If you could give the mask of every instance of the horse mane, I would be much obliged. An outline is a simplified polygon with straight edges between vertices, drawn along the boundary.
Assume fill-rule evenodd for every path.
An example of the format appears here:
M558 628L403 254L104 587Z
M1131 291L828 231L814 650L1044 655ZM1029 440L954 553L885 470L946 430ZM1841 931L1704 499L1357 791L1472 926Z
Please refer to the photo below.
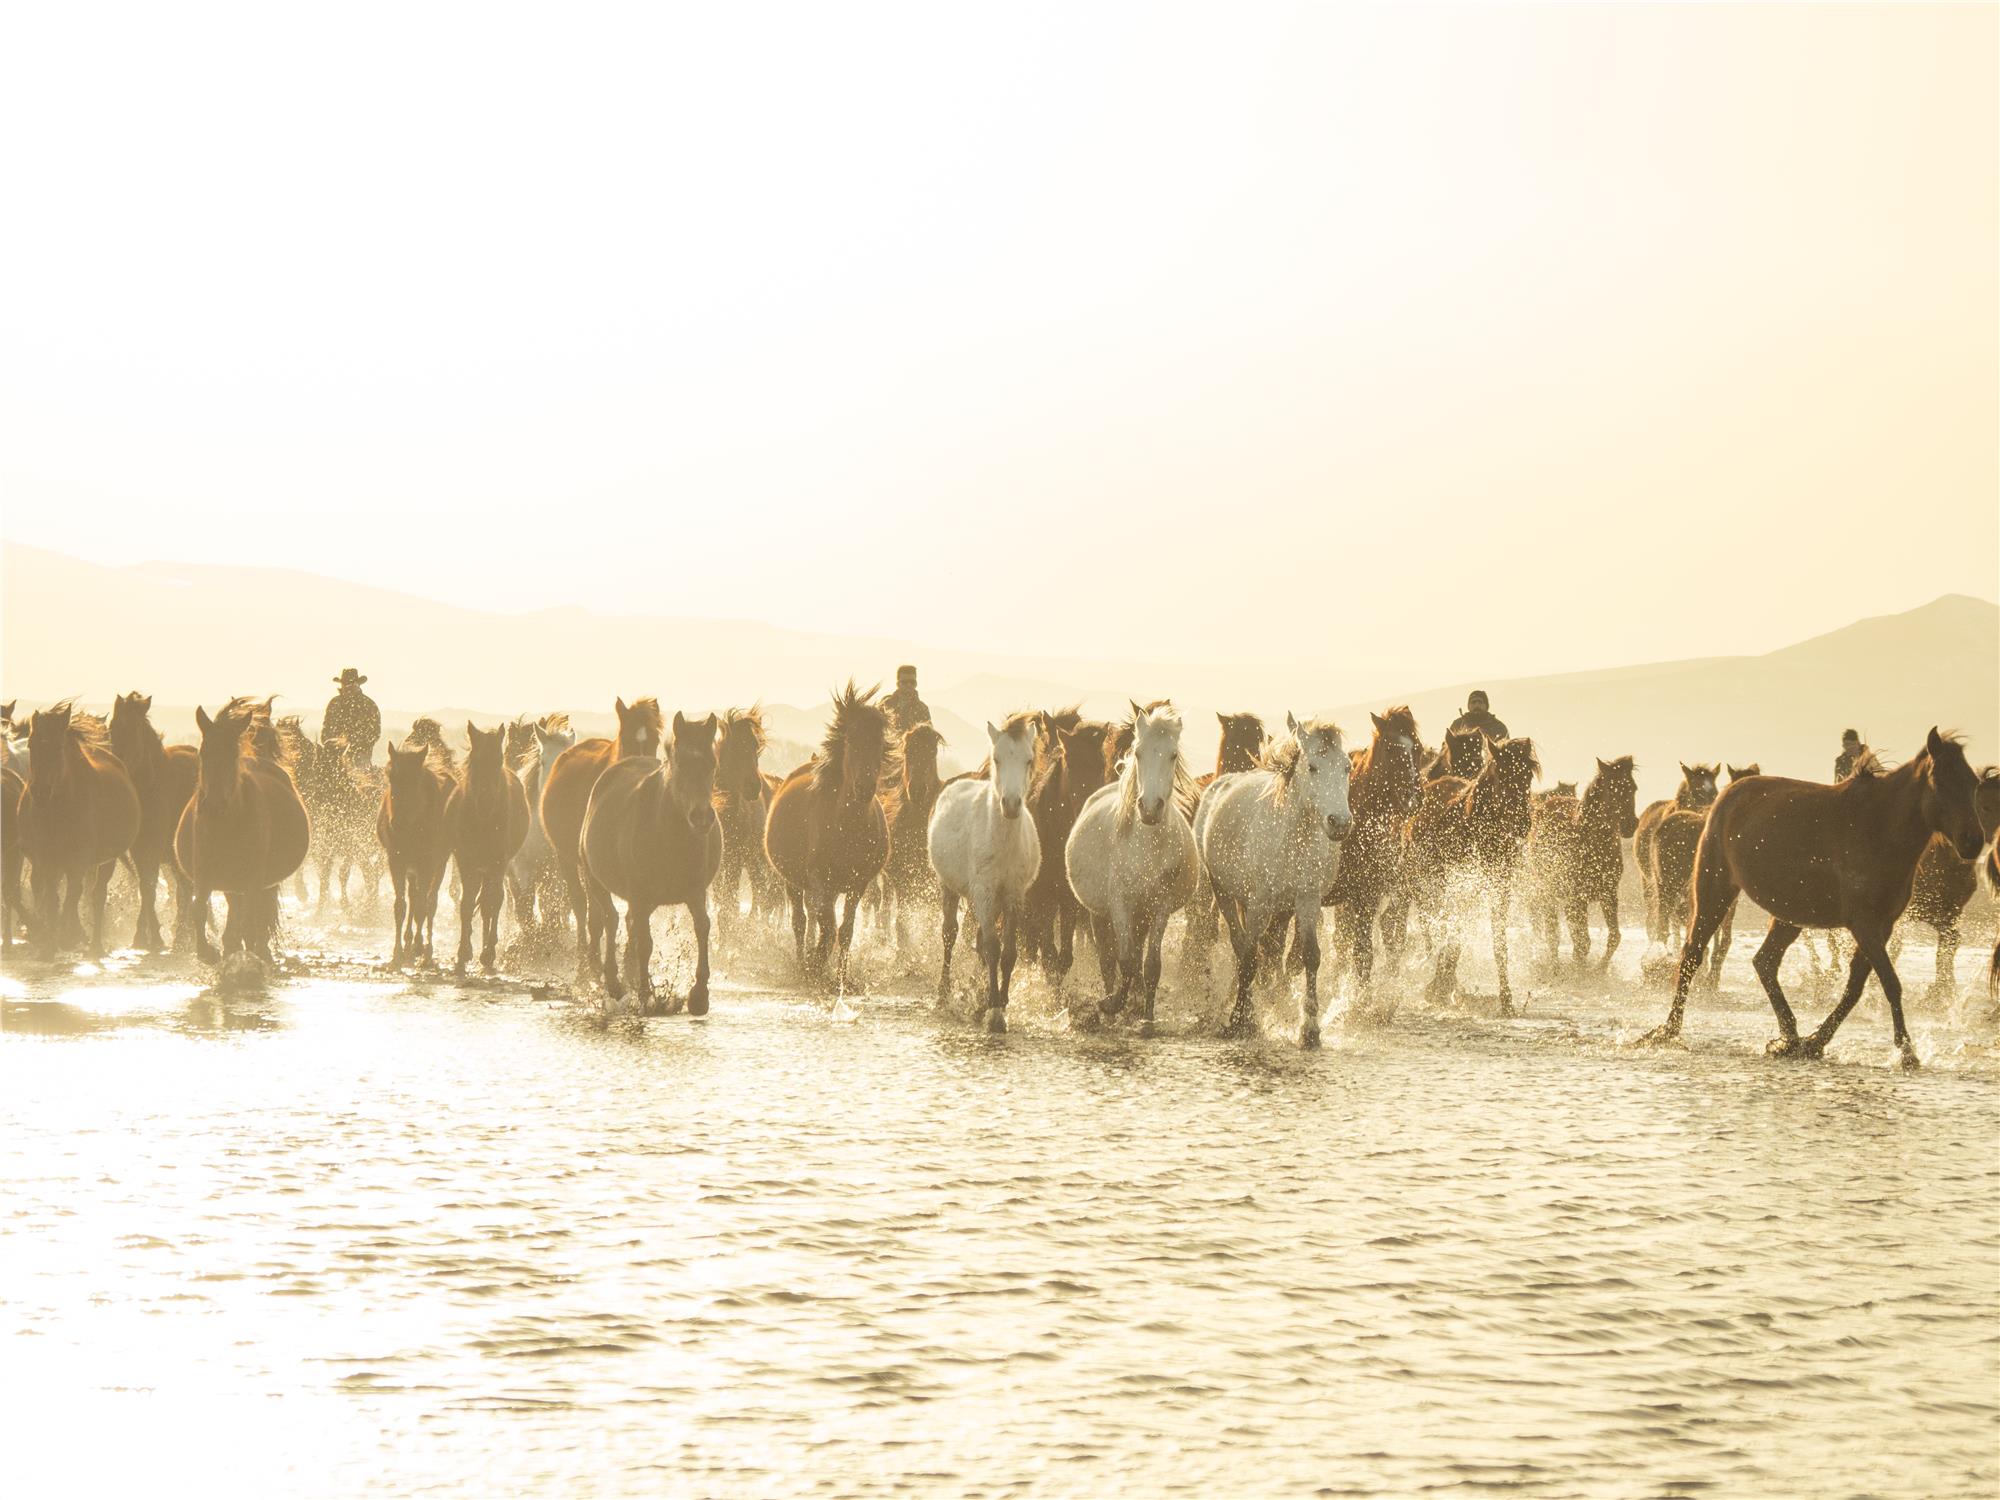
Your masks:
M79 747L104 750L110 746L109 726L101 716L75 710L75 699L65 699L51 705L42 712L52 713L65 713L69 715L68 738Z
M1331 738L1335 743L1339 742L1340 730L1332 720L1313 718L1300 723L1296 733L1270 748L1261 759L1259 768L1273 773L1273 779L1264 796L1274 804L1283 805L1287 800L1299 769L1305 759L1305 745L1309 740Z
M148 708L141 708L128 716L126 721L132 734L138 738L140 749L148 751L164 749L164 741L157 728L151 721Z
M287 764L297 764L306 759L306 748L310 742L298 715L288 715L273 721L273 727L277 742L286 758Z
M258 699L246 695L232 698L216 716L217 721L233 717L242 720L243 746L251 758L290 769L296 762L296 745L287 743L270 714L272 698Z
M653 730L657 739L664 745L666 738L666 722L657 697L647 696L635 700L627 706L628 715L637 715L644 726Z
M553 735L569 734L573 731L569 715L562 711L552 711L541 716L536 722L536 727L546 733Z
M1057 777L1066 763L1066 758L1062 751L1063 733L1067 733L1069 743L1095 744L1102 758L1114 732L1114 726L1108 721L1083 719L1079 716L1075 723L1065 731L1060 728L1046 755L1039 757L1029 790L1029 796L1036 800ZM1048 715L1050 721L1058 721L1060 715Z
M456 754L446 741L441 723L433 717L423 716L414 721L404 743L406 748L415 747L424 749L427 753L427 761L432 767L454 778L459 774Z
M892 785L900 779L900 744L890 735L888 713L875 700L881 684L860 691L851 677L845 688L831 693L833 709L820 749L810 762L813 788L817 793L839 788L844 772L845 751L850 737L866 726L874 728L883 746L877 785Z
M767 743L767 736L760 702L748 708L727 708L721 717L722 737L726 739L731 728L739 724L749 724L760 753Z
M1109 726L1117 736L1128 737L1133 754L1127 761L1119 779L1119 803L1116 815L1116 826L1122 830L1129 828L1137 815L1139 793L1136 749L1137 714ZM1177 745L1172 771L1171 798L1185 813L1194 806L1198 795L1198 788ZM1182 724L1181 716L1170 700L1160 699L1143 706L1142 712L1155 719L1168 718L1178 729Z

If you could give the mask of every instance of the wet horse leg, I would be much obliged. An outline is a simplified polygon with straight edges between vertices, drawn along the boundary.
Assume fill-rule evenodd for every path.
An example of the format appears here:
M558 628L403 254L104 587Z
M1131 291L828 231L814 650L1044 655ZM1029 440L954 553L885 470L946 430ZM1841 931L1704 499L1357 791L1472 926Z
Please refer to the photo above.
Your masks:
M132 864L138 895L139 909L131 947L143 951L157 951L161 946L161 929L156 906L160 862L133 855Z
M410 871L400 860L391 863L390 873L393 893L393 907L395 935L391 966L399 967L404 963L409 952L408 922L410 905L408 897Z
M472 954L471 932L480 897L483 893L484 873L468 874L461 862L460 868L458 910L461 931L455 959L455 973L464 974Z
M1007 1008L1010 1002L1011 980L1018 956L1017 929L1020 919L1020 906L1003 907L999 914L1000 944L997 992L997 1001L988 1018L989 1031L999 1032L1005 1029Z
M1301 899L1296 906L1294 918L1305 975L1305 990L1302 1006L1299 1036L1301 1048L1316 1048L1320 1042L1319 1002L1317 982L1321 959L1319 932L1320 907L1316 891Z
M1491 901L1492 946L1499 987L1499 1013L1503 1016L1512 1016L1515 1012L1512 1002L1508 966L1509 953L1507 927L1511 894L1511 875L1502 873L1494 883L1495 889Z
M1223 1034L1246 1038L1254 1033L1252 991L1257 969L1258 945L1262 934L1251 929L1247 914L1239 910L1235 901L1220 897L1218 892L1218 905L1229 935L1236 964L1236 986L1231 1012Z
M1811 1037L1807 1038L1802 1049L1809 1056L1820 1056L1859 999L1868 971L1872 969L1881 986L1891 1014L1893 1039L1905 1069L1916 1069L1919 1062L1907 1029L1902 1003L1902 985L1887 951L1886 933L1873 926L1863 925L1850 928L1856 942L1854 966L1859 976L1851 973L1848 991Z
M654 947L651 929L653 907L629 899L624 917L627 933L625 956L625 977L641 1015L653 1010L654 992L650 969L650 962ZM607 963L615 963L615 951L607 944Z
M625 993L625 983L621 980L616 943L618 915L610 890L594 878L588 884L588 912L596 974L610 999L619 1001Z
M987 1029L1002 1032L1005 1028L1005 1016L1000 997L1001 939L1000 929L1002 918L996 906L982 917L975 901L973 913L980 957L984 968L984 994L978 1022Z
M1600 971L1608 971L1614 956L1622 941L1617 890L1614 882L1601 896L1599 902L1606 924L1606 947L1599 963Z
M1674 992L1667 1021L1641 1039L1649 1043L1664 1042L1678 1036L1682 1027L1687 993L1709 940L1738 896L1738 885L1721 849L1712 849L1705 835L1698 847L1697 867L1692 880L1693 914L1677 967ZM1795 1043L1797 1030L1789 1009L1777 987L1774 968L1766 984L1784 1036ZM1776 948L1778 955L1798 933L1795 927ZM1777 936L1776 924L1764 947L1770 949Z
M1115 1014L1118 985L1118 966L1116 940L1113 925L1109 914L1092 913L1093 944L1097 952L1103 997L1100 1001L1100 1013L1106 1015Z
M1162 954L1166 921L1164 915L1150 914L1145 925L1145 955L1143 979L1143 994L1144 1010L1138 1029L1142 1036L1153 1035L1156 996L1163 965Z
M940 898L941 910L941 927L943 955L936 1002L941 1007L948 1003L950 996L950 983L952 959L959 928L959 896L949 889L941 888Z
M482 893L481 908L483 923L483 939L480 959L482 970L490 974L496 971L501 912L505 891L504 875L497 870L488 872Z
M1934 978L1930 991L1931 999L1949 999L1956 995L1955 962L1962 938L1955 915L1937 929Z
M862 891L849 891L844 898L838 936L838 985L844 992L847 976L847 967ZM829 919L831 916L831 903L829 903Z
M92 918L89 954L94 960L102 955L109 882L117 862L113 861L99 866L91 877L89 891Z
M806 968L806 943L807 915L804 895L798 888L788 888L797 962L802 971Z
M693 985L689 992L686 1004L689 1016L699 1017L706 1015L710 1007L709 984L710 978L711 920L705 891L687 904L697 942L697 969Z

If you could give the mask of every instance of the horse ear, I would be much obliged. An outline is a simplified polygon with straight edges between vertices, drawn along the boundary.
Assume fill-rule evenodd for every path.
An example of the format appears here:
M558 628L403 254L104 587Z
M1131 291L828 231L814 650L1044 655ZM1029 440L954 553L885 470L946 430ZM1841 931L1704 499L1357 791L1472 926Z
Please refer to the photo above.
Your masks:
M197 725L200 731L205 735L212 726L213 722L202 707L198 705L195 714Z
M614 699L614 705L616 713L621 722L628 716L629 710L621 696Z
M1693 773L1685 762L1680 762L1679 766L1684 778L1691 778Z
M1286 723L1288 731L1296 736L1300 731L1300 726L1292 711L1287 710Z
M986 729L991 743L996 747L1001 737L1000 733L995 727L991 721L986 721Z
M1370 716L1372 722L1375 728L1378 732L1387 732L1387 724L1384 718L1380 715L1376 714L1371 711Z
M684 734L688 726L686 718L681 711L676 710L673 721L673 733L676 739Z
M1132 711L1132 721L1134 725L1144 718L1145 710L1134 700L1128 700Z
M1941 756L1944 752L1946 742L1935 725L1928 732L1926 743L1926 750L1935 759Z
M1600 773L1608 772L1609 768L1602 757L1595 758L1597 768Z
M710 740L714 738L719 728L719 720L717 715L711 711L705 721L705 727Z
M1229 723L1229 716L1219 711L1215 714L1219 723L1223 725L1226 729Z

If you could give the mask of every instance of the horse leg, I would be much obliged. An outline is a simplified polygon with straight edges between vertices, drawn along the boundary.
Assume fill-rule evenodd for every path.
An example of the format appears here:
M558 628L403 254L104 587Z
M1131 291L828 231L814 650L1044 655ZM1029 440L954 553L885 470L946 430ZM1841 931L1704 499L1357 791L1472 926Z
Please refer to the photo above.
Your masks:
M616 942L618 914L609 890L594 878L589 881L587 919L590 925L592 948L596 963L596 974L611 1001L622 999L626 985L620 975Z
M1509 951L1507 927L1511 894L1511 877L1503 874L1496 882L1491 901L1492 948L1498 979L1500 1016L1507 1017L1514 1015L1508 969Z
M861 892L849 892L844 899L838 937L838 983L841 990L845 989L848 959L851 948ZM831 915L831 903L829 903L829 918Z
M1112 973L1115 977L1106 996L1100 1003L1100 1014L1107 1020L1120 1014L1128 997L1141 959L1140 942L1133 914L1118 899L1109 913L1109 948L1113 958Z
M1100 1013L1105 1012L1105 1008L1113 1005L1118 986L1118 969L1116 939L1109 914L1092 913L1091 920L1094 947L1098 958L1103 998L1100 1002Z
M1251 931L1246 913L1238 910L1234 902L1220 899L1218 905L1228 931L1236 964L1236 986L1232 1009L1224 1031L1226 1036L1247 1037L1254 1034L1252 999L1252 986L1256 975L1258 945L1261 934Z
M1058 985L1063 984L1074 964L1074 946L1081 908L1065 879L1062 889L1058 893L1050 944L1054 955L1044 961L1045 971L1050 971L1053 982Z
M1738 886L1718 840L1714 848L1705 836L1698 847L1697 866L1690 883L1694 910L1676 972L1674 994L1667 1021L1641 1039L1649 1044L1672 1040L1680 1034L1688 989L1701 964L1706 945L1737 898ZM1775 961L1766 988L1778 1017L1786 1048L1797 1044L1795 1021L1775 981ZM1795 927L1775 949L1779 957L1798 932ZM1763 946L1768 950L1776 936L1777 923Z
M795 888L788 888L797 961L802 972L806 967L806 939L807 917L803 893Z
M1887 949L1886 933L1874 926L1856 926L1849 929L1856 941L1855 956L1847 993L1811 1037L1806 1038L1801 1050L1806 1056L1819 1057L1860 997L1871 968L1880 984L1891 1014L1893 1039L1905 1070L1916 1070L1920 1064L1907 1029L1902 1002L1902 986Z
M1567 908L1574 965L1580 970L1587 964L1590 950L1589 907L1588 897L1581 894L1573 894L1569 899Z
M455 960L455 973L462 976L465 972L473 951L471 933L480 897L483 893L483 873L468 874L461 860L459 867L457 910L461 929Z
M1006 1012L1011 998L1011 981L1018 955L1016 928L1020 919L1019 905L1012 907L1002 907L999 916L1001 935L997 999L994 1009L989 1015L989 1031L1001 1031L1005 1029Z
M133 868L138 894L139 907L132 947L144 951L158 951L161 946L160 925L156 909L159 863L155 860L146 860L133 856Z
M393 895L393 907L395 936L392 967L401 967L405 961L408 948L407 926L409 910L407 895L409 883L407 869L400 863L392 863L390 873Z
M1143 980L1143 992L1144 1012L1137 1029L1141 1036L1150 1037L1154 1032L1156 997L1163 966L1162 954L1166 921L1163 916L1148 920L1145 926L1145 950Z
M937 997L939 1008L944 1006L949 1002L952 958L959 927L958 909L960 897L948 888L941 888L942 941L943 955Z
M1299 901L1294 915L1295 927L1305 975L1305 990L1302 1005L1299 1037L1301 1048L1312 1049L1320 1045L1319 1001L1317 981L1321 958L1319 935L1319 902L1315 895Z
M702 892L687 904L697 943L697 969L693 985L688 994L686 1006L689 1015L695 1017L706 1016L710 1007L709 991L711 951L711 922L706 893Z
M653 1010L655 997L650 970L650 961L653 951L651 921L653 908L632 900L627 903L624 921L627 933L625 956L625 982L634 995L639 1014L646 1014ZM607 964L615 966L615 948L607 942L606 954ZM610 920L616 921L615 910Z
M974 914L978 924L980 953L985 967L985 1000L980 1019L986 1030L994 1032L1005 1032L1006 1019L1000 996L1001 940L1002 918L995 901L993 909L981 920Z
M1737 901L1733 898L1727 902L1720 922L1715 934L1710 955L1706 986L1710 994L1719 992L1723 963L1733 943L1733 932L1734 918Z
M503 901L505 896L505 879L500 871L490 871L487 875L482 893L481 908L483 923L483 938L480 960L482 971L491 975L497 968L497 953Z
M90 878L89 893L92 920L89 955L93 960L102 956L109 883L116 862L112 861L99 866Z
M1599 964L1600 971L1608 971L1614 956L1622 940L1617 892L1615 883L1601 896L1600 903L1606 922L1606 947Z
M1957 918L1953 916L1937 928L1934 977L1929 993L1929 999L1950 1001L1956 994L1955 963L1961 939Z
M579 855L573 850L566 855L559 850L557 862L571 915L576 923L578 956L577 975L579 980L586 981L593 977L597 967L596 943L598 935L593 926L590 897L579 862Z

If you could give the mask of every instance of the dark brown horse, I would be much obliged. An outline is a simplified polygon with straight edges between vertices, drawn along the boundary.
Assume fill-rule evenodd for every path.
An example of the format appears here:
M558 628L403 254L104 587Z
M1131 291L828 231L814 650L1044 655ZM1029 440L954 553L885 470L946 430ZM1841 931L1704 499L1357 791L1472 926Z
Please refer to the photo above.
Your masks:
M309 762L301 762L294 773L313 824L313 843L308 862L318 869L318 904L323 911L337 893L344 907L349 902L348 885L351 875L360 872L367 904L374 904L377 882L375 820L386 785L376 767L357 765L344 737L330 736L317 745Z
M1369 745L1352 753L1353 768L1348 797L1354 825L1343 842L1339 871L1324 904L1337 908L1337 962L1352 961L1358 983L1365 988L1372 979L1375 922L1386 898L1397 905L1385 920L1383 934L1392 964L1399 965L1406 926L1401 908L1403 829L1417 807L1421 789L1418 728L1410 707L1396 704L1380 715L1371 713L1373 732Z
M764 829L772 795L759 763L767 738L760 706L727 709L720 722L713 804L724 838L715 915L717 941L728 944L740 918L743 889L747 883L752 917L763 916L781 906L777 881L764 854Z
M462 974L472 955L471 930L475 909L483 925L479 964L486 974L496 971L499 929L508 865L526 838L530 815L526 794L515 771L505 761L505 726L483 732L467 721L468 756L447 797L444 814L447 836L458 874L458 904L461 932L454 966Z
M1487 740L1482 730L1475 729L1454 732L1447 731L1443 747L1424 763L1423 779L1430 782L1452 776L1468 780L1478 775L1484 762Z
M157 951L165 946L156 906L159 878L163 865L168 875L176 918L176 946L182 945L178 925L186 907L185 880L173 857L173 844L180 817L194 791L199 769L199 752L192 746L166 746L149 718L152 696L132 692L114 700L109 729L110 744L130 774L141 803L141 824L129 853L139 895L139 912L132 947Z
M1596 762L1596 773L1581 798L1558 792L1537 801L1528 851L1537 919L1551 963L1555 958L1560 939L1560 920L1568 923L1574 962L1581 967L1589 956L1589 907L1600 907L1608 934L1599 967L1607 969L1621 942L1618 893L1624 867L1621 839L1632 836L1637 825L1635 760L1629 755Z
M1531 739L1512 738L1484 744L1480 773L1474 778L1443 777L1426 782L1415 813L1404 828L1405 879L1408 887L1435 910L1450 904L1448 885L1454 875L1469 873L1476 877L1488 895L1501 1014L1513 1014L1508 968L1507 920L1513 882L1531 827L1531 789L1540 768ZM1433 1001L1447 1000L1455 993L1460 941L1454 931L1436 946L1436 967L1426 992Z
M1768 1049L1775 1055L1820 1056L1856 1003L1871 972L1878 977L1889 1005L1894 1039L1907 1068L1918 1065L1902 1013L1902 988L1886 949L1894 925L1909 903L1916 867L1933 834L1943 833L1961 858L1976 859L1984 841L1974 802L1978 781L1959 742L1932 729L1919 755L1890 773L1854 777L1832 786L1764 775L1732 783L1716 801L1701 834L1696 858L1693 919L1681 952L1670 1016L1648 1039L1669 1040L1680 1032L1688 989L1709 941L1743 892L1773 916L1769 931L1752 964L1767 992L1781 1032ZM1856 945L1843 997L1813 1034L1802 1039L1777 978L1782 956L1804 927L1846 929Z
M1682 779L1674 798L1650 803L1638 816L1633 835L1633 853L1647 905L1649 940L1665 945L1669 943L1668 918L1656 877L1657 864L1653 846L1659 829L1672 811L1703 812L1716 801L1721 765L1680 765ZM1671 905L1672 894L1668 892L1667 899Z
M651 914L661 905L684 905L692 919L697 945L697 970L686 1004L690 1015L703 1016L709 1009L710 927L708 892L723 859L724 835L714 808L717 717L691 721L676 712L666 763L642 756L626 757L606 769L592 788L581 840L583 866L589 881L592 929L603 933L600 974L608 996L617 1000L629 983L645 1008L651 1003ZM618 917L613 896L626 900L627 941L624 982L620 981L616 947Z
M657 699L646 696L627 706L622 697L614 701L619 727L616 739L598 737L582 740L561 753L547 775L539 805L540 817L571 904L578 932L578 978L588 980L596 971L596 933L590 929L587 887L580 864L580 840L591 789L608 766L630 757L658 760L665 724Z
M877 794L881 782L897 770L885 711L873 701L878 688L859 692L852 681L833 697L833 712L819 753L783 781L774 797L766 827L766 855L788 889L797 954L805 966L808 912L818 926L813 968L822 973L837 937L839 957L836 980L842 987L860 898L884 868L889 854L888 824ZM844 896L839 922L835 924L835 900Z
M198 706L195 717L202 736L196 787L178 822L174 853L188 879L189 897L183 920L191 925L202 961L213 965L240 951L268 960L277 918L279 888L304 862L311 839L310 818L297 790L269 714L269 700L233 699L212 719ZM207 920L212 895L219 890L229 899L221 952L208 937Z
M1191 821L1206 791L1219 775L1249 771L1258 768L1269 742L1261 717L1253 713L1216 714L1221 727L1216 768L1193 779L1193 806L1184 810ZM1214 941L1220 927L1220 910L1205 869L1198 879L1196 893L1188 904L1184 940L1191 947L1203 951ZM1130 720L1126 720L1113 750L1109 775L1115 776L1118 761L1130 748ZM1058 844L1056 866L1060 879L1062 863ZM1048 857L1045 849L1044 876L1048 873Z
M1107 721L1081 719L1064 728L1048 715L1042 715L1037 746L1037 763L1026 801L1041 844L1041 861L1024 903L1020 922L1023 960L1039 960L1050 983L1059 985L1074 965L1074 933L1088 920L1068 881L1065 865L1065 846L1083 806L1093 792L1114 778L1112 748L1117 730Z
M445 809L455 784L455 775L434 746L400 746L388 744L386 789L375 823L393 889L395 934L392 964L434 962L433 933L437 900L451 850Z
M1917 864L1905 918L1931 927L1936 933L1935 973L1929 993L1933 999L1948 999L1956 994L1955 963L1961 942L1960 919L1978 886L1979 859L1963 860L1945 835L1934 834ZM1973 805L1983 833L1989 841L2000 828L2000 768L1988 767L1981 771ZM1892 957L1899 957L1898 944L1892 944Z
M79 907L87 891L91 903L92 923L87 952L94 958L103 952L103 917L111 869L138 836L141 812L137 791L124 764L111 749L105 723L64 702L32 714L29 727L29 765L19 815L20 847L31 868L36 914L33 935L39 953L52 957L59 943L83 941Z
M930 817L942 787L937 757L945 737L927 721L913 726L901 737L899 754L900 774L880 794L890 836L890 849L882 880L885 922L891 927L899 952L906 944L905 917L913 908L936 907L939 886L928 856L927 831Z
M24 861L18 826L21 805L25 792L25 779L10 766L0 766L0 947L11 949L14 945L17 920L26 913L22 894L22 870Z

